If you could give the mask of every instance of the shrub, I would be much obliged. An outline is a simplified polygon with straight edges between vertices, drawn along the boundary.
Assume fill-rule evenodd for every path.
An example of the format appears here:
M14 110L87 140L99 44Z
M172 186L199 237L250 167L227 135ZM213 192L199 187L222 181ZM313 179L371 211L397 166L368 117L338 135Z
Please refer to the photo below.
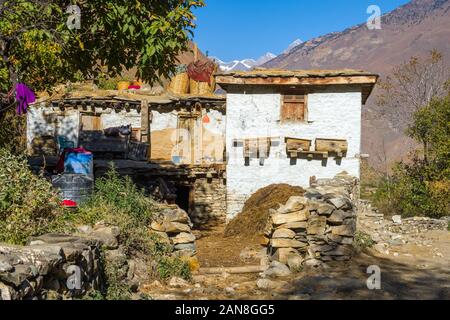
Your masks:
M370 235L366 233L361 231L357 231L355 234L354 242L354 246L357 250L361 251L367 248L371 248L375 243L375 242L371 237Z
M84 205L80 207L77 214L72 216L76 224L94 224L100 221L119 227L121 231L119 241L128 256L133 256L148 260L149 265L156 260L159 277L164 279L173 275L180 276L187 279L191 276L188 264L176 258L170 257L171 248L154 235L149 232L149 227L154 216L159 211L156 202L145 195L144 191L137 188L129 177L121 178L112 166L105 176L96 180L94 194ZM123 290L123 283L118 282L114 272L106 272L110 294L108 299L116 298L125 294Z
M422 144L422 149L417 151L409 163L398 163L389 179L382 181L374 198L377 206L386 213L390 210L405 216L427 216L435 218L450 215L450 96L432 99L430 103L416 112L413 117L413 123L409 126L407 134L418 142Z
M191 279L191 272L188 263L176 257L161 257L158 264L157 270L160 278L164 280L170 278L174 276L180 277L187 280Z
M51 184L41 176L37 176L31 172L24 157L20 156L15 156L5 149L0 149L0 242L5 242L13 244L25 244L29 237L35 236L54 231L62 230L66 228L66 212L60 207L57 193L53 190Z
M74 218L75 222L85 224L94 224L100 221L117 226L121 229L120 242L124 247L128 255L139 253L148 254L152 252L155 241L148 232L148 227L152 220L153 214L157 212L156 203L150 198L145 195L143 190L139 190L129 177L121 178L113 168L107 172L106 176L96 180L95 187L95 191L91 198L83 205L79 209L77 214Z

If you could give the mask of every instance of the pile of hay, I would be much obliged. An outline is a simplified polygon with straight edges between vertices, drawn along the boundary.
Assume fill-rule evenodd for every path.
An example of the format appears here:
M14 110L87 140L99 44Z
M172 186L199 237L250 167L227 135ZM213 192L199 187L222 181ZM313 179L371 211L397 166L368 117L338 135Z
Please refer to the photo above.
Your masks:
M274 184L261 189L260 189L247 200L241 213L238 214L227 226L225 230L225 236L239 236L251 238L255 238L263 234L269 217L269 209L278 209L280 205L285 204L291 196L296 196L303 195L305 191L303 188L291 186L286 184Z

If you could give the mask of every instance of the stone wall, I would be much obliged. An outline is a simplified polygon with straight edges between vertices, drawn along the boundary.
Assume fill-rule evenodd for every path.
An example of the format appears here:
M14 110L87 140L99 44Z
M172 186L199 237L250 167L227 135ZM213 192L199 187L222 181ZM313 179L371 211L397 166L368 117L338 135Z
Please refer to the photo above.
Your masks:
M174 255L180 257L192 257L196 255L196 246L195 242L196 238L191 229L193 225L187 213L176 206L168 207L161 211L159 215L151 224L151 232L159 236L165 243L173 246Z
M210 222L224 222L226 217L226 186L224 178L202 178L196 179L193 188L193 206L190 215L192 221L195 225L200 226Z
M50 234L32 240L26 247L0 244L0 300L43 299L48 299L51 293L68 298L81 296L91 289L98 290L103 285L100 249L103 244L102 240L94 237L84 237ZM81 287L75 285L79 275L81 277L80 281ZM70 279L74 280L74 291L70 287Z
M357 188L358 180L345 173L337 174L333 179L326 179L314 181L303 196L295 196L290 198L287 203L272 213L270 222L266 232L266 243L271 259L288 265L291 269L297 269L303 266L315 266L332 261L342 261L350 259L353 251L353 242L356 229L356 208L353 204L358 195L354 193Z
M425 217L412 217L403 219L398 214L390 218L385 218L383 214L379 213L378 209L373 207L369 201L363 200L358 200L358 206L357 229L370 234L375 242L392 242L393 239L398 239L399 235L412 236L433 230L447 230L448 226L448 218L436 219Z

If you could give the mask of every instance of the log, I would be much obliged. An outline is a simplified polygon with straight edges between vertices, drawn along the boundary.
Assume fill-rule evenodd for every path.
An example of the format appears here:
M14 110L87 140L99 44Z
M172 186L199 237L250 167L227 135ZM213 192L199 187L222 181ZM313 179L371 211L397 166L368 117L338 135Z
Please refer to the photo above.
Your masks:
M258 265L259 266L250 266L232 267L200 268L199 270L199 274L220 274L224 273L235 274L258 273L265 271L267 268L266 266L262 266Z

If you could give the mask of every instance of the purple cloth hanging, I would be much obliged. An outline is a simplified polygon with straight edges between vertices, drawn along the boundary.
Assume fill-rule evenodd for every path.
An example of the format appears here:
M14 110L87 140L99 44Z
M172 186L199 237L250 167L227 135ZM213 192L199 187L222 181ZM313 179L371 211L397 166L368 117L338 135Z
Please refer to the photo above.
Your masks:
M30 104L35 102L36 98L34 92L24 84L22 83L18 83L15 88L16 94L17 105L16 112L19 115L25 114L29 105Z

